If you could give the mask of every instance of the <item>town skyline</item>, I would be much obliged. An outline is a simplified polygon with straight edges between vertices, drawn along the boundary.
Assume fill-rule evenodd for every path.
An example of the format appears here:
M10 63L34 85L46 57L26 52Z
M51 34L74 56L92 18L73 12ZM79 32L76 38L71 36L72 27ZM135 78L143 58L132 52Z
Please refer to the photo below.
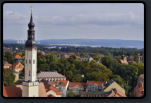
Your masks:
M24 40L28 39L27 38L27 34L26 30L28 30L27 25L29 18L30 12L29 12L31 4L33 7L33 17L35 25L35 38L36 40L55 39L112 39L133 40L139 40L144 41L144 5L140 3L136 3L132 4L128 3L127 4L117 3L119 4L113 3L101 3L93 4L81 3L73 4L71 3L67 4L55 3L51 4L51 3L47 4L43 3L43 4L30 3L22 4L19 3L15 4L7 3L3 5L3 18L4 30L3 35L3 39L16 39L20 38ZM13 37L11 36L12 34L13 32Z

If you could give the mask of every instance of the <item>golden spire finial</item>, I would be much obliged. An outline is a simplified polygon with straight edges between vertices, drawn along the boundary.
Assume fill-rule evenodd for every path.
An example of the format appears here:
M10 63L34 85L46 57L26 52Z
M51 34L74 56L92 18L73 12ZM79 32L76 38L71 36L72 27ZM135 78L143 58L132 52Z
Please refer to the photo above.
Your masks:
M30 6L31 10L31 13L33 9L31 8L34 6Z

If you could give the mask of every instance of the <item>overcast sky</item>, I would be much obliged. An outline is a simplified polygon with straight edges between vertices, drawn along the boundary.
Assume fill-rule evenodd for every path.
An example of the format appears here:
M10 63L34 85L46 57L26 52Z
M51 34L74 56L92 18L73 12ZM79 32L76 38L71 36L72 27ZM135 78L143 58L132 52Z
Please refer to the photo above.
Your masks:
M144 5L140 3L84 3L75 3L77 4L69 3L5 3L3 6L3 38L6 39L22 39L26 40L27 36L28 24L30 20L30 13L31 15L30 7L32 4L33 8L33 20L35 24L35 39L37 40L50 39L113 39L136 40L144 40Z

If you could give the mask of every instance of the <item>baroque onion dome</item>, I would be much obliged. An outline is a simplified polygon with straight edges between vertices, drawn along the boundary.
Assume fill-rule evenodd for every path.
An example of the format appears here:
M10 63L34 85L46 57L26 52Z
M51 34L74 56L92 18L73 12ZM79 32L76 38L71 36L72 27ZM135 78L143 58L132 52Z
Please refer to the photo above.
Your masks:
M35 24L33 22L32 12L31 15L30 21L28 25L29 28L28 33L28 39L25 44L25 48L37 48L37 44L35 40L35 32L34 28Z

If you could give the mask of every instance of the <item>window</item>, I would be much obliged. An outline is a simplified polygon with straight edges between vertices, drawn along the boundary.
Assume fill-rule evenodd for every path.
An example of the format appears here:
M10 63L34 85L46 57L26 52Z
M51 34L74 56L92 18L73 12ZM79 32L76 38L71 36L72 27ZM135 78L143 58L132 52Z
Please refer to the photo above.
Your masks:
M33 64L35 64L35 60L33 60Z
M31 60L29 60L29 65L31 62Z
M27 64L27 59L26 62Z
M30 70L29 72L29 77L30 75Z

